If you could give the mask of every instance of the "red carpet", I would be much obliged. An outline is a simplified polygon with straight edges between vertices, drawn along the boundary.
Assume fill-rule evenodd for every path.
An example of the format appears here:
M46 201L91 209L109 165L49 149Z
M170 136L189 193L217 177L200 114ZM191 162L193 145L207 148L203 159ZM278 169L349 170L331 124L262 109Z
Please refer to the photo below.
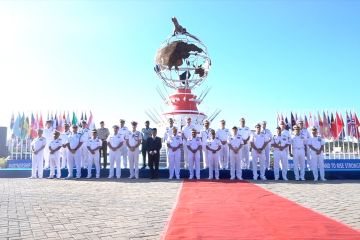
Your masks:
M180 192L177 204L166 228L163 237L165 240L178 239L261 239L284 240L294 239L301 240L306 239L323 240L327 239L346 240L356 240L360 239L360 232L345 225L281 197L253 184L245 182L197 182L185 181Z

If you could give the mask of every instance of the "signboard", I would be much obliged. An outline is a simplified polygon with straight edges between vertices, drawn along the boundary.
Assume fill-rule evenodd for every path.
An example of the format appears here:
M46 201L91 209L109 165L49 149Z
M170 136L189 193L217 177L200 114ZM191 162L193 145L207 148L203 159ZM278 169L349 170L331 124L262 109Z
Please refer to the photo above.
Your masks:
M360 159L327 159L325 160L324 161L324 169L327 170L355 170L360 171ZM289 160L289 169L293 169L293 159Z
M31 168L32 166L32 160L30 159L19 159L15 160L8 160L7 163L7 168Z

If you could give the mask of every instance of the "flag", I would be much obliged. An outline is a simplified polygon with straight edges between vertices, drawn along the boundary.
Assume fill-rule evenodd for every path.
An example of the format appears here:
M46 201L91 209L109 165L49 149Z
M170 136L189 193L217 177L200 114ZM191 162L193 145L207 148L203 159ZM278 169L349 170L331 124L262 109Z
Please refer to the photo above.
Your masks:
M13 112L11 117L10 124L10 130L12 130L14 125L14 114Z
M353 115L352 127L353 135L356 139L360 139L360 134L359 129L360 123L358 118L355 112Z
M336 135L335 139L338 139L343 129L343 125L342 125L343 123L337 111L336 112L336 121L335 119L336 127Z
M70 119L69 112L67 112L66 123L70 124L71 123Z
M21 136L20 123L20 117L21 119L19 112L18 115L15 120L13 127L13 135L17 137L20 137Z
M322 120L320 115L318 111L317 115L318 113L318 123L320 135L324 138L325 137L324 132L324 124L323 120Z
M85 111L85 115L84 120L87 121L88 119L87 120L87 115Z
M287 117L285 117L286 128L288 131L291 127Z
M292 128L292 127L296 125L296 121L292 112L291 113L291 130Z
M323 112L323 137L326 138L330 139L331 137L330 124L331 122L329 120L329 116L326 116L326 114L324 110Z
M36 124L36 120L32 112L31 119L30 130L30 134L29 134L31 139L33 139L37 137Z
M351 111L349 115L346 111L346 115L347 129L347 135L350 137L352 137L352 120Z
M309 126L312 127L314 126L314 120L312 116L311 111L309 114Z
M337 136L336 135L336 123L334 118L333 113L331 113L331 117L330 128L331 135L335 140Z
M306 129L309 128L309 124L306 114L304 117L304 124Z
M40 114L39 124L38 127L39 129L43 129L44 127L43 120L41 112Z
M91 110L90 113L89 118L87 124L90 129L94 129L93 116ZM85 116L86 118L86 115Z
M73 112L72 121L71 123L74 125L76 125L78 121L76 116L75 113L76 112Z
M82 111L80 120L84 120L83 113Z
M26 117L24 120L22 128L22 132L21 137L22 139L26 139L29 135L29 117Z

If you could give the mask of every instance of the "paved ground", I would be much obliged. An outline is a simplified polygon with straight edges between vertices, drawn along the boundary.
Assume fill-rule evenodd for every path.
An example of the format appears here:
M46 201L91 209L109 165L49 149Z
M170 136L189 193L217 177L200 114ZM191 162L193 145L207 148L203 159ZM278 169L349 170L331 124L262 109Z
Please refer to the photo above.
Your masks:
M0 179L0 239L158 239L164 228L165 223L175 202L180 182L176 181L169 182L159 180L153 183L146 180L131 180L123 179L119 181L91 181L31 179Z
M315 184L312 182L294 182L296 181L283 182L268 181L266 182L259 182L256 184L272 192L298 203L303 206L314 210L348 225L356 229L360 230L360 181L333 181L319 182Z
M6 179L2 178L0 182L0 239L159 239L174 203L180 186L180 182L163 180L149 182L147 179L133 180L122 179L118 181L109 181L103 178L99 181L54 180ZM290 182L286 183L269 181L265 183L256 181L256 184L322 213L360 230L360 181L329 181L325 183L300 183Z

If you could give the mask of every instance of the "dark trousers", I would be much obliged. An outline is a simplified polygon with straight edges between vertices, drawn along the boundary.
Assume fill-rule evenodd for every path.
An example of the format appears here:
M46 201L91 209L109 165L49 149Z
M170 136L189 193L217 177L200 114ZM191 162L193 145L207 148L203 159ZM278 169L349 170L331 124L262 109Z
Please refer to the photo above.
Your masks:
M143 160L143 165L145 168L146 164L146 160L147 152L146 145L146 141L144 140L142 144L142 148L141 148Z
M159 176L159 164L160 156L159 154L155 154L153 155L149 154L148 156L148 160L150 171L150 177L151 179L160 177Z
M100 164L101 167L101 158L103 155L103 168L106 169L107 165L107 141L102 141L102 148L99 149L100 155L100 160L99 158Z

